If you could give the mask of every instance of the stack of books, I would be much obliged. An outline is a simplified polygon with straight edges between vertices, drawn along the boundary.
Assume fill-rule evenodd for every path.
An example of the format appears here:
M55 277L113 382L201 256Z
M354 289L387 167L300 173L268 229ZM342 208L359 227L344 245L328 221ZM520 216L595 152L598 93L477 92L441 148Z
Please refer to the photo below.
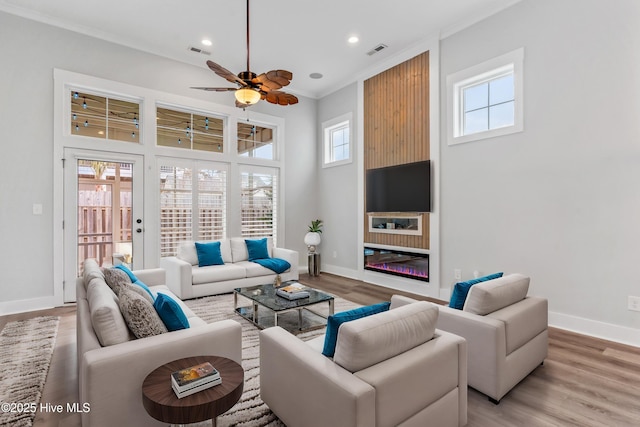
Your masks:
M281 287L276 290L276 294L287 299L292 300L300 299L309 297L310 295L305 286L297 282L285 282L286 286Z
M209 388L219 384L222 382L220 374L208 361L188 368L173 372L171 375L172 388L178 398L184 397Z

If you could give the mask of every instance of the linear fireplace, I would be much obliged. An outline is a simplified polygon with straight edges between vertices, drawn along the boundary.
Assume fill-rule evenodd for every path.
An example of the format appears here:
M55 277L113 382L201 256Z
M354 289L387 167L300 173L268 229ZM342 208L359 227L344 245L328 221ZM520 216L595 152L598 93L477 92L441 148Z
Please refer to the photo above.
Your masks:
M429 254L418 253L376 248L364 247L364 269L424 281L429 282Z

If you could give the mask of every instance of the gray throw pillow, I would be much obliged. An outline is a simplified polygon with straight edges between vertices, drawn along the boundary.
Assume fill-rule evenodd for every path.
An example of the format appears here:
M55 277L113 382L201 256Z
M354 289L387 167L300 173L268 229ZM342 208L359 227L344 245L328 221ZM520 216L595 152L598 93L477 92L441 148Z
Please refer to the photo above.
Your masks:
M123 270L116 268L108 268L104 270L105 280L114 293L119 297L122 289L129 289L140 295L152 304L154 301L150 294L140 286L132 283L128 274L126 274Z
M127 288L123 288L120 292L118 305L128 327L137 338L142 338L150 336L157 335L167 332L167 328L162 321L151 303L142 296Z
M104 268L103 272L107 285L111 288L116 295L119 296L122 286L126 284L131 284L131 280L127 274L123 271L119 269L115 268Z
M153 305L154 301L150 294L140 286L137 285L132 283L123 283L120 289L127 289L132 291L140 295L148 301Z

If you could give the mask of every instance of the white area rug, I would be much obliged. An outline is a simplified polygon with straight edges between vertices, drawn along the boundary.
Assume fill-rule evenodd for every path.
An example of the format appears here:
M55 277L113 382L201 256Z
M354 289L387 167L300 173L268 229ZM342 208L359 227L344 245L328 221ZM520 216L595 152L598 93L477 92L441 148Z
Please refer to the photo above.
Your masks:
M239 402L228 412L217 418L217 427L239 426L248 427L275 426L285 426L270 410L262 401L259 394L259 329L251 323L234 312L232 294L226 294L185 301L188 306L200 317L209 323L230 318L241 323L243 332L243 366L245 373L245 381L243 394ZM336 297L334 310L336 313L358 307L359 305L340 298ZM303 333L296 335L303 340L307 340L324 333L324 328ZM328 303L322 303L314 306L313 310L325 315L328 311ZM239 305L244 305L243 299L239 297ZM211 423L201 423L197 426L205 426Z
M0 414L0 426L23 427L31 427L35 416L34 408L39 408L41 396L53 353L59 322L59 317L53 316L46 316L20 321L8 322L0 334L0 400L2 407Z

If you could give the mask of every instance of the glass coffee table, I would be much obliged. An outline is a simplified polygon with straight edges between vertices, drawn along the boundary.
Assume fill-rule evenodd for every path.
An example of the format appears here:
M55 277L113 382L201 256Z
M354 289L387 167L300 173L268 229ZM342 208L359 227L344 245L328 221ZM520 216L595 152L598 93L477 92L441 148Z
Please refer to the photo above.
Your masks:
M309 292L309 297L293 300L282 297L276 294L276 288L272 283L250 287L234 289L234 308L237 313L261 329L274 326L280 326L292 333L302 332L326 326L327 317L334 314L334 296L307 287L305 290ZM251 306L238 306L239 296L251 301ZM321 303L329 303L327 307ZM287 285L283 282L282 286Z

